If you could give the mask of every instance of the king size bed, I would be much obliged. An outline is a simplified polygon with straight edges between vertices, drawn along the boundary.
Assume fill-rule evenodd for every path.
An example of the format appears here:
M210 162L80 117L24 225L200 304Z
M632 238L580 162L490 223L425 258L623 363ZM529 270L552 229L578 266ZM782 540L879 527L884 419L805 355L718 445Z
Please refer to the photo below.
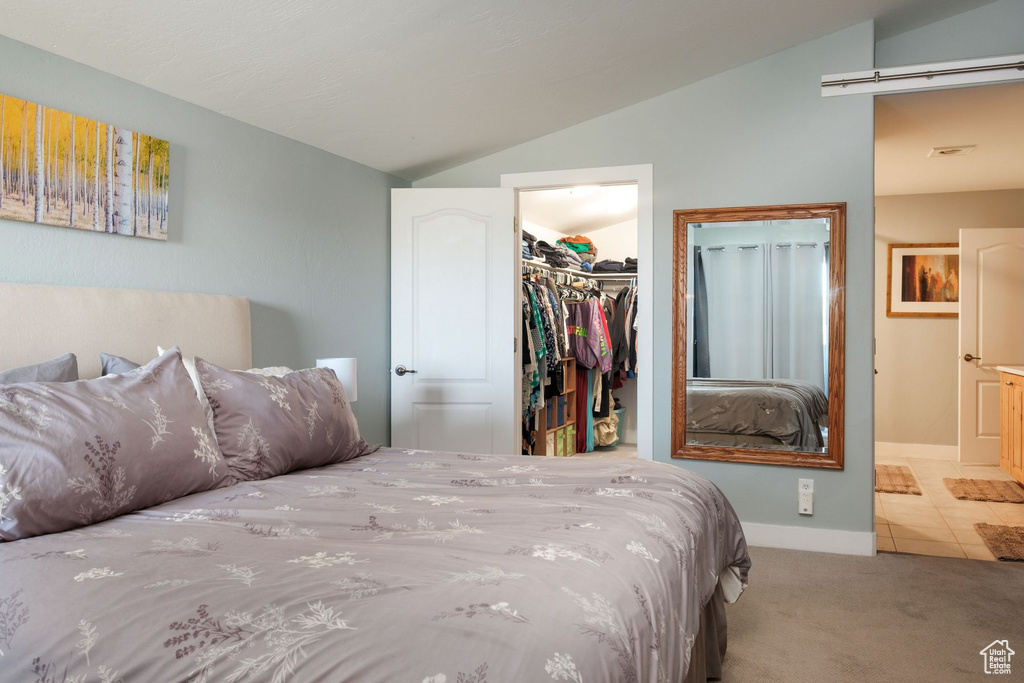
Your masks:
M205 416L177 348L124 375L64 384L37 381L0 387L0 681L400 681L440 683L497 683L501 681L696 681L719 677L726 643L724 606L742 593L750 563L740 524L727 500L712 483L675 465L639 461L536 459L516 456L426 452L368 446L359 435L354 416L330 370L305 370L277 378L224 369L249 366L247 301L155 293L166 309L159 322L133 328L131 311L120 310L125 349L100 331L42 341L34 351L19 342L0 352L0 369L70 349L88 362L101 351L139 353L177 334L196 356L196 374L212 410ZM40 300L63 299L69 314L115 295L109 291L0 285L0 315L17 310L40 317ZM217 341L183 332L199 315L221 320ZM131 293L140 306L153 303L149 293Z

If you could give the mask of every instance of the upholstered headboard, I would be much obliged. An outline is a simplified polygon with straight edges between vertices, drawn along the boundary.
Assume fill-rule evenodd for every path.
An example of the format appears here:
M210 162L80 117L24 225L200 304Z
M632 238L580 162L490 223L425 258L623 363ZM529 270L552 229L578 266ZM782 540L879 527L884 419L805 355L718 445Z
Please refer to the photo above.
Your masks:
M155 357L157 344L168 348L177 344L185 355L198 355L225 368L251 368L251 330L249 302L246 298L201 294L0 283L0 369L32 364L70 352L77 355L81 378L86 379L100 376L100 352L112 353L142 364Z

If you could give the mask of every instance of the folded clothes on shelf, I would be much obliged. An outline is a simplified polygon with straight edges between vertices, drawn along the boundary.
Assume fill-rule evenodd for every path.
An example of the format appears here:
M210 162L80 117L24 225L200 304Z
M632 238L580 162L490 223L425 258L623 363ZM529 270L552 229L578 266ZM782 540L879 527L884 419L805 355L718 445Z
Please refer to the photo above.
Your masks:
M608 259L597 262L593 267L594 272L622 272L624 268L624 264L622 262Z
M597 252L597 247L590 239L582 235L577 235L573 237L567 237L559 239L558 243L578 254L582 254L586 253L594 255L596 258Z

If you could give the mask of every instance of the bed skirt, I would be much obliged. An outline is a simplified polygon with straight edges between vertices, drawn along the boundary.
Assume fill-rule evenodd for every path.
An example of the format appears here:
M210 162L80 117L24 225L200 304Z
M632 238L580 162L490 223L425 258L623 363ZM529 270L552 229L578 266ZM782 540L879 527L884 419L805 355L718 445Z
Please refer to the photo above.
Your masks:
M700 628L692 649L689 669L683 683L703 683L708 680L720 680L722 676L722 664L727 650L727 627L724 596L721 583L719 583L710 599L701 612Z

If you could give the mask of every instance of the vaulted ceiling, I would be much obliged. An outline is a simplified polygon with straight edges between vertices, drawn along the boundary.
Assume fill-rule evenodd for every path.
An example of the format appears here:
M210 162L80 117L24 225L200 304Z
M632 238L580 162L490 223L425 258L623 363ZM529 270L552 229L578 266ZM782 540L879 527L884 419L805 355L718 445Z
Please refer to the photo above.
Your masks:
M248 123L411 180L604 114L852 25L876 18L880 34L893 34L984 4L990 0L451 0L165 0L158 2L126 2L122 0L0 0L1 34Z

